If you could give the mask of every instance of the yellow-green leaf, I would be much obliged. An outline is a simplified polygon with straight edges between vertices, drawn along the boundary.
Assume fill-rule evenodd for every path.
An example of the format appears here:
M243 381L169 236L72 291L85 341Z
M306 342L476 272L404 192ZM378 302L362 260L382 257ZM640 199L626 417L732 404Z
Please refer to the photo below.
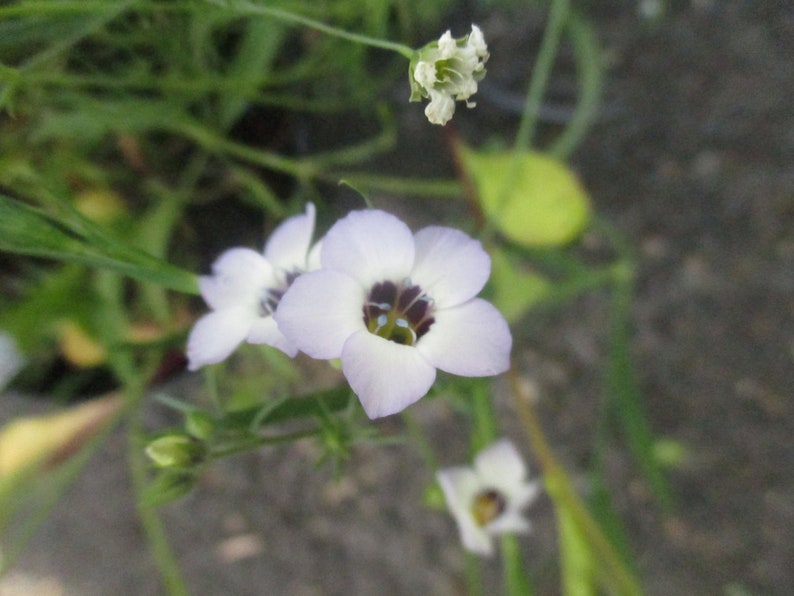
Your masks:
M492 269L491 280L494 290L493 302L509 323L513 323L519 319L538 302L546 296L550 288L550 282L544 277L532 271L523 270L502 251L497 250L492 253Z
M573 172L563 163L543 154L531 151L517 154L511 151L484 153L463 147L461 153L465 164L477 190L482 207L486 215L507 238L522 246L554 246L566 244L579 236L589 222L590 208L588 195Z

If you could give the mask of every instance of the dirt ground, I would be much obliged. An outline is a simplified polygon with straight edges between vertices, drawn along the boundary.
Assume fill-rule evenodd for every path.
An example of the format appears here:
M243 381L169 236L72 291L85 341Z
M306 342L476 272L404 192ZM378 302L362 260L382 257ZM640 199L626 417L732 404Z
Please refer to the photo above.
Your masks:
M633 354L653 430L686 445L692 457L669 475L679 504L673 517L659 514L628 455L616 449L609 460L611 485L649 594L790 594L794 583L794 414L791 400L794 385L794 11L788 1L670 1L671 13L654 24L641 25L632 2L593 4L594 21L610 61L603 116L572 159L598 210L637 246L640 265L634 319ZM463 558L452 519L417 506L431 478L414 449L407 445L357 448L342 482L334 483L327 468L315 469L313 446L304 443L224 461L215 467L195 493L163 511L182 568L194 594L458 594L463 588ZM0 594L137 595L161 592L131 501L122 435L116 434L68 494L13 572L0 583ZM559 313L527 321L520 331L522 374L538 388L539 406L555 449L574 474L587 464L603 371L607 316L606 296L594 292ZM522 541L541 594L557 593L553 511L544 497L529 510L536 530ZM457 463L466 439L455 432L460 421L437 402L426 401L411 411L430 432L445 464ZM0 403L0 422L29 405L21 397L8 393ZM195 390L196 379L188 375L170 383L169 392L184 396ZM496 581L500 566L495 559L484 574L490 586ZM499 409L507 409L506 396L497 391ZM501 24L482 22L486 33ZM383 427L399 426L399 420L386 420ZM152 409L153 422L165 415Z

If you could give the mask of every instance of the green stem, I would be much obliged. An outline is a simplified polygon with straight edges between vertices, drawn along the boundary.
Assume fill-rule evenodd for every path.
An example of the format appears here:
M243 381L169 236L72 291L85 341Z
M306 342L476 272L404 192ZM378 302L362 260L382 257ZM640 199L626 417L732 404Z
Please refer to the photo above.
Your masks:
M28 0L27 2L19 3L15 5L0 7L0 18L15 17L31 15L42 16L57 14L83 14L98 11L107 11L112 4L105 0L76 0L72 1L64 0L57 2L52 2L52 0Z
M293 442L302 439L318 435L321 429L319 428L315 428L308 430L294 432L276 436L264 437L257 437L242 441L226 447L213 448L210 455L211 459L217 459L251 451L260 447L267 445L275 445Z
M492 401L492 395L486 382L475 382L472 388L472 410L474 421L474 427L472 435L472 452L476 454L491 443L497 439L497 426L493 410Z
M174 554L169 544L164 527L155 510L142 504L147 484L147 461L143 455L142 438L145 434L140 404L145 394L145 384L155 371L162 356L158 351L151 351L138 361L130 351L118 350L108 353L108 364L124 387L126 406L131 410L127 430L128 460L136 506L155 563L160 573L167 592L172 595L181 596L188 593ZM129 323L124 306L124 287L120 276L109 273L101 273L96 278L97 293L101 296L100 311L105 339L109 345L119 341Z
M316 175L315 166L306 160L300 161L287 158L277 154L260 150L228 140L203 126L189 122L184 121L175 123L172 127L174 131L184 135L211 152L224 153L273 170L291 175L299 179L309 179Z
M537 123L544 95L554 62L562 31L568 15L571 0L553 0L548 20L528 89L523 113L514 144L514 148L517 153L525 151L530 148Z
M461 186L458 181L449 179L429 179L405 177L393 177L377 175L368 173L345 172L337 174L329 174L329 177L333 176L343 180L350 185L366 191L377 191L390 194L407 195L418 197L433 197L455 199L459 199L461 195Z
M515 407L544 474L546 489L558 509L563 507L577 525L604 565L606 573L617 586L617 592L623 595L640 596L642 592L637 581L626 567L620 556L592 518L576 492L564 469L557 461L546 439L539 421L531 404L531 399L521 385L515 369L511 369L508 374Z
M144 433L141 416L133 416L128 433L128 455L133 487L136 497L136 504L140 520L144 530L152 556L162 577L167 593L174 596L187 596L188 592L165 530L155 508L140 505L147 483L147 464L141 449L140 438Z
M552 285L547 292L533 307L537 308L545 306L558 307L568 302L574 298L586 292L616 284L625 275L629 265L621 260L607 267L583 273L575 276L571 279Z
M207 0L207 2L216 6L232 10L240 14L252 14L268 16L288 23L300 25L352 42L377 48L396 52L411 61L415 50L402 44L373 38L362 34L352 33L288 11L273 7L254 4L244 1L221 2L217 0Z
M431 446L424 432L421 427L407 411L403 410L401 417L415 446L417 446L418 450L426 465L435 476L435 473L440 467L439 463Z
M464 567L466 580L467 592L467 596L483 596L483 587L482 576L480 568L480 561L478 556L466 551L465 554Z
M588 545L580 530L567 509L561 508L557 510L558 536L563 593L569 596L595 596L593 581L593 567L592 554Z
M538 120L543 98L555 59L562 31L568 16L570 0L553 0L549 17L528 88L523 113L513 146L513 153L511 164L503 181L495 209L488 218L480 236L484 244L490 244L496 231L496 226L494 222L498 220L500 215L520 172L520 157L530 149Z
M221 372L220 369L224 364L217 364L203 367L204 385L207 393L208 399L215 415L221 417L224 413L224 409L220 394L220 381L219 376Z
M505 579L505 591L508 596L531 596L534 592L523 569L521 555L517 538L515 535L503 535L500 542L503 568L503 575Z
M570 13L567 23L567 28L576 58L578 85L578 100L573 114L565 130L548 149L548 153L559 159L566 159L578 145L597 116L601 93L603 74L603 60L594 32L585 19L574 13Z

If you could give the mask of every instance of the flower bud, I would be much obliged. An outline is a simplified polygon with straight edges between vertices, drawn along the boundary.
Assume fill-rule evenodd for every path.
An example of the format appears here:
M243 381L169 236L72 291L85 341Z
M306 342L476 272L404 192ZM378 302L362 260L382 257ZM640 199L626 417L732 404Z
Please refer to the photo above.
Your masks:
M155 439L146 446L145 452L155 465L162 468L189 468L203 461L206 454L206 449L204 445L191 437L184 435L171 434Z

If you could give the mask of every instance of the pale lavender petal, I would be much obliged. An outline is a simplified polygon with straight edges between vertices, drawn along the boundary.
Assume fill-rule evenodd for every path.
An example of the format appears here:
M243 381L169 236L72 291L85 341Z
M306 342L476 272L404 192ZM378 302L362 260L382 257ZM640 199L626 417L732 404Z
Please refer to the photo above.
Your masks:
M244 308L234 307L212 312L200 318L193 327L188 337L186 353L188 360L188 369L194 371L203 366L220 362L227 358L246 337L254 320L250 312Z
M358 282L343 273L336 271L321 269L316 271L304 274L297 278L281 299L274 317L281 332L302 351L314 358L329 359L340 357L345 340L357 330L364 329L363 307L367 292Z
M295 269L306 270L307 255L310 247L315 225L315 206L311 203L307 203L305 214L294 216L287 219L276 228L270 236L265 246L264 257L278 269L289 271Z
M353 390L359 398L369 418L373 419L399 412L425 395L435 380L436 370L414 347L399 344L376 336L364 329L355 333L346 340L342 353L342 366L344 374Z
M298 352L297 347L284 336L278 328L276 322L271 316L257 318L252 325L246 339L249 343L256 344L265 344L276 348L280 350L290 357L295 357Z
M433 365L449 373L468 377L490 376L502 373L510 368L510 354L512 339L507 323L497 309L487 301L480 299L474 299L456 307L434 311L435 321L426 334L418 341L416 348L423 353Z
M307 257L306 271L311 271L319 269L321 266L321 259L322 239L316 242L312 248L311 248Z
M416 250L414 266L411 275L412 282L420 286L431 297L439 308L456 306L476 296L482 289L490 274L491 260L478 240L473 239L461 231L447 227L431 226L418 231L414 237Z
M212 265L213 276L200 276L199 285L202 296L209 306L214 309L219 309L242 304L255 305L258 301L262 291L276 282L272 267L262 255L253 250L245 248L233 248L222 253Z
M414 259L414 244L413 237L409 229L404 223L394 216L379 210L352 211L332 226L324 238L321 258L323 267L343 271L368 287L377 282L385 280L401 282L409 275Z

